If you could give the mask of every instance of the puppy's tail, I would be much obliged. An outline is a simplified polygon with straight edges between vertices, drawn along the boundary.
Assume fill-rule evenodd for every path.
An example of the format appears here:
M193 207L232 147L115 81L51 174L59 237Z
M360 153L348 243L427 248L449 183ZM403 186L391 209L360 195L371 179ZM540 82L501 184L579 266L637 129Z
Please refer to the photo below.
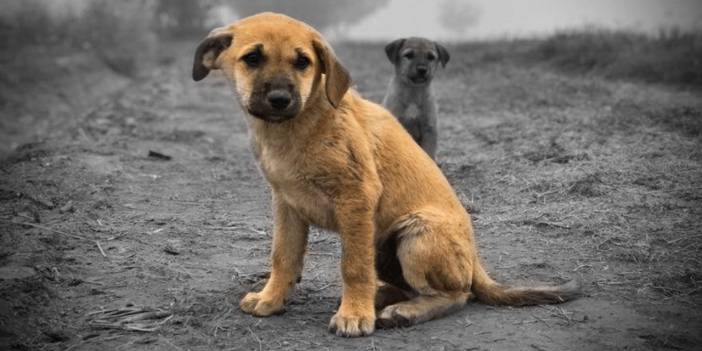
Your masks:
M572 280L562 285L534 287L513 287L502 285L491 279L478 260L476 259L474 267L472 287L472 291L477 297L479 301L491 305L501 305L520 306L550 304L561 303L575 298L580 295L581 289L579 280Z

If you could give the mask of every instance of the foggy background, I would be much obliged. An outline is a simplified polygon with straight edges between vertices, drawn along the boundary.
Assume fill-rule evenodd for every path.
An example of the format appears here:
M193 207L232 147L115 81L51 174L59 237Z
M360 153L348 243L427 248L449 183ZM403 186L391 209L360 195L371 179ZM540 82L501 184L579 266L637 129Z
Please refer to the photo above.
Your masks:
M373 42L381 44L400 37L419 36L450 43L542 39L542 43L524 52L532 62L547 62L566 70L581 72L595 72L612 77L634 77L648 82L661 81L699 84L702 80L699 57L702 22L702 0L523 0L441 0L432 2L419 0L258 0L254 1L194 0L137 0L119 1L97 0L0 0L0 63L0 94L3 117L0 121L0 156L28 139L26 134L42 135L60 115L88 104L92 94L100 95L148 72L152 67L173 61L183 47L188 49L213 28L262 11L282 12L315 26L332 42ZM28 92L56 100L51 109L45 104L31 104L25 99ZM103 73L117 74L110 85L97 77ZM60 96L67 85L74 85L80 93ZM88 84L92 76L98 86Z
M318 350L647 350L699 350L702 343L702 234L702 0L0 0L0 350ZM284 315L261 320L244 314L237 307L239 298L265 281L272 224L269 189L253 159L244 117L220 71L194 83L191 74L194 49L210 29L262 11L283 12L319 28L352 76L355 89L367 100L381 102L395 71L383 48L390 40L414 35L440 41L452 55L449 63L438 71L431 86L438 106L438 164L473 219L482 259L499 282L554 282L583 277L584 297L560 306L504 308L474 304L445 318L406 329L384 330L364 339L338 339L325 330L341 291L338 237L313 229L304 276Z
M575 27L596 27L614 29L624 29L649 33L656 33L662 28L678 27L689 30L702 28L702 2L695 0L589 0L444 0L433 2L417 0L392 0L388 5L380 9L349 29L348 37L362 39L384 39L411 34L451 40L509 38L552 34L556 30L571 29Z
M141 6L154 14L156 27L168 27L166 23L171 24L176 32L186 32L195 28L220 25L257 12L269 10L286 13L306 21L340 38L360 40L386 40L403 36L418 35L437 39L458 41L466 40L544 36L559 30L589 27L633 31L652 34L672 28L689 31L702 29L702 2L695 0L508 0L444 0L434 1L412 0L361 0L357 1L323 0L301 0L289 1L279 0L233 1L208 0L188 1L131 0L103 6L125 14ZM99 0L32 0L22 1L2 0L2 27L4 31L12 30L18 20L29 12L40 17L45 10L56 21L81 15Z

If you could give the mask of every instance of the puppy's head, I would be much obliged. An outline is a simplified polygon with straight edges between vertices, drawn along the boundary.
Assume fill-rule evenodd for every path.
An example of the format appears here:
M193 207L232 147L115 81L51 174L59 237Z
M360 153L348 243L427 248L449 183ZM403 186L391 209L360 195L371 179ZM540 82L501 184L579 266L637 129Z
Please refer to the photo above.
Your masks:
M214 69L221 69L229 80L233 82L241 104L246 111L254 117L270 122L280 122L297 117L309 104L328 103L336 108L350 85L350 76L334 54L331 48L317 31L303 23L283 15L271 13L264 13L240 20L226 27L215 29L199 44L195 54L192 74L195 81L203 80Z
M413 38L399 39L388 44L385 49L388 59L395 65L396 75L404 82L416 86L422 86L430 83L439 65L444 68L449 60L450 56L446 48L435 42L422 38L411 37Z

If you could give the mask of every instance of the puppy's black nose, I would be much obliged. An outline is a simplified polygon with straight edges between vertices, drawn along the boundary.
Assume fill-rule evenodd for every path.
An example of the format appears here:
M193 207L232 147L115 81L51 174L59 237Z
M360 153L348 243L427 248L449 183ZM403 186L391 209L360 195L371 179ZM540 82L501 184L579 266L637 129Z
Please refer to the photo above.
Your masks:
M421 76L425 76L427 73L427 67L423 66L418 66L416 69L418 75Z
M290 93L285 90L277 89L269 92L266 97L268 101L273 108L278 110L282 110L286 108L290 103L292 98Z

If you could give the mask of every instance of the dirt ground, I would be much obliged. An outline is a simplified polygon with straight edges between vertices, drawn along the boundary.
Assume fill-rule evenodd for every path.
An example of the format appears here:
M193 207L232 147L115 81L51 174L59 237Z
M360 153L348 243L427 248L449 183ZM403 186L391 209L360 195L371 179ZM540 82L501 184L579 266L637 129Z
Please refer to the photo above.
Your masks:
M517 308L491 307L475 302L449 317L409 328L377 331L371 338L345 339L330 335L326 329L341 290L338 263L340 247L337 235L313 229L303 278L283 315L260 319L242 313L237 306L241 295L262 285L266 273L272 223L268 189L253 160L243 119L223 78L217 73L198 84L190 81L191 46L178 47L177 59L55 126L52 137L18 147L0 166L0 349L41 350L293 350L316 349L341 350L694 350L702 343L702 289L702 232L702 101L699 91L562 74L543 66L510 59L510 47L484 44L452 47L452 60L434 83L440 106L439 165L473 214L481 256L492 275L501 282L558 282L578 276L585 284L582 298L562 305ZM336 46L363 96L379 102L392 71L380 45L348 44ZM151 156L151 150L171 157Z

